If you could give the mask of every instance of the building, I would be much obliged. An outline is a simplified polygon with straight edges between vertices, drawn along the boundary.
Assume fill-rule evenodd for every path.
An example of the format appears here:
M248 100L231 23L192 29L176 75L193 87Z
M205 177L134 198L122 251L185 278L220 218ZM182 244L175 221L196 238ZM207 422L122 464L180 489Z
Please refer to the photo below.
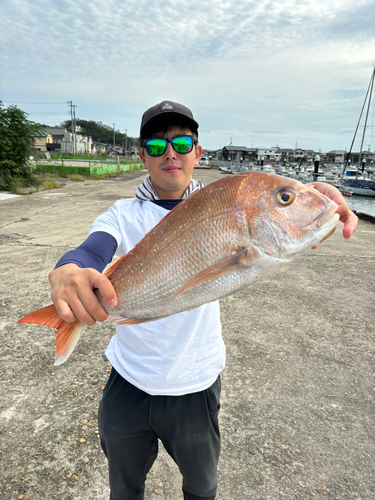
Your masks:
M45 130L42 130L39 134L33 137L34 139L34 145L35 149L41 151L41 152L45 152L49 151L48 147L51 143L52 145L53 138L51 134Z
M281 148L277 147L272 147L270 148L257 148L257 161L259 161L263 160L267 162L274 162L279 163L281 160L282 155L281 150Z
M91 153L94 154L106 154L106 145L107 144L96 141L93 141L92 146Z
M241 160L245 162L249 162L256 161L256 149L252 148L248 148L243 146L234 146L230 145L228 146L224 146L221 151L221 159L227 161L231 161L240 162Z
M91 154L93 142L91 136L87 136L75 133L75 136L73 133L62 127L45 127L45 130L51 134L53 138L53 142L49 146L48 151L59 151L66 154L80 153L84 153ZM80 131L80 127L77 127L77 132Z
M292 149L283 148L282 150L281 148L281 164L283 165L288 164L294 162L294 150Z
M328 163L341 164L345 163L344 162L346 152L343 150L334 150L327 152L326 155L325 154Z

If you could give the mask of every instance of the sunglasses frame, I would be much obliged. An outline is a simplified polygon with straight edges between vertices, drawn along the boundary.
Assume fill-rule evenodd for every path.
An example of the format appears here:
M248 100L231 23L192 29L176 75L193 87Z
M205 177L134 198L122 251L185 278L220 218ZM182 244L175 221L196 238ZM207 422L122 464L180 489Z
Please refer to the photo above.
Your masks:
M190 134L179 134L177 135L169 138L161 137L154 137L147 139L143 140L143 146L146 150L150 157L157 157L162 156L165 152L167 148L169 143L171 144L174 151L178 154L188 154L193 150L193 146L198 144L197 143L198 139L196 135L194 134L188 135ZM154 139L159 139L166 141L166 143L165 148L163 152L157 155L151 155L148 150L147 147L146 143L151 140L153 140ZM180 137L188 137L192 139L192 146L191 150L187 152L183 152L183 153L176 150L174 145L172 141L177 138L179 138Z

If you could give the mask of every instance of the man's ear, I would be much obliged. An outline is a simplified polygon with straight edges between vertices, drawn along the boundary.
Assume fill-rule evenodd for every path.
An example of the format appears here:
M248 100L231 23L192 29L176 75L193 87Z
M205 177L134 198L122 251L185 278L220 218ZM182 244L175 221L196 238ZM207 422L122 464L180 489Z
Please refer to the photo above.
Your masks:
M194 165L197 166L202 153L202 147L198 144L195 149L195 160Z
M146 167L145 158L144 151L142 148L138 153L141 160L145 169L147 170L147 165Z

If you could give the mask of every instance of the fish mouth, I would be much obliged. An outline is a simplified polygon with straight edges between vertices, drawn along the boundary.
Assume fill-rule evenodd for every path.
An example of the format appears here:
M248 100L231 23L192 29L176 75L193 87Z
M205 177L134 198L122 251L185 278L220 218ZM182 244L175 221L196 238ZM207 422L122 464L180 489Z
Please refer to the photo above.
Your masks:
M310 225L313 229L320 230L324 227L324 228L328 228L336 225L339 219L339 214L335 213L338 207L333 201L332 204L325 209Z

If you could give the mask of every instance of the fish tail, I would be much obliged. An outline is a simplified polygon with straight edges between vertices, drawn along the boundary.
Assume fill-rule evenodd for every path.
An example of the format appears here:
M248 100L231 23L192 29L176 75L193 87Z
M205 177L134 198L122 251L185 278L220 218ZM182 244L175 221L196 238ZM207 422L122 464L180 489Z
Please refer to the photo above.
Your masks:
M77 321L73 322L66 322L60 318L54 305L50 305L29 314L20 319L17 323L38 324L50 327L56 329L56 355L54 365L58 365L63 363L69 357L78 341L84 326L81 322Z

